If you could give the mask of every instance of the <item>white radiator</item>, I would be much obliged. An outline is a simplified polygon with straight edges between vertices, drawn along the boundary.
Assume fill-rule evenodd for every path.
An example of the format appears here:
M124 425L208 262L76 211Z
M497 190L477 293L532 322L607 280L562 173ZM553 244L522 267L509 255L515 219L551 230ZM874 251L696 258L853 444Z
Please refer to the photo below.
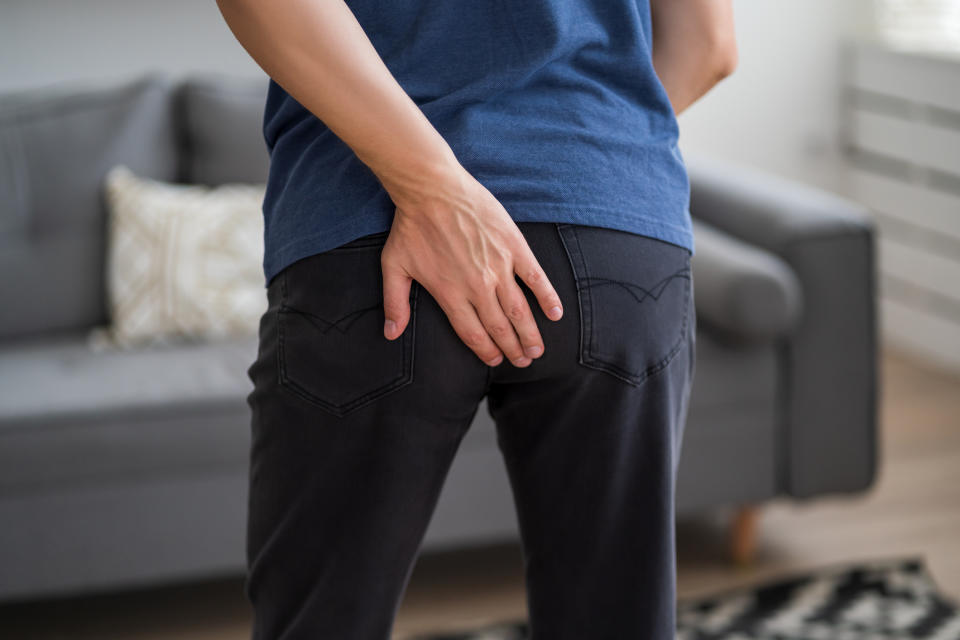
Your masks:
M878 226L879 287L883 338L892 344L960 371L960 54L895 51L870 43L847 43L844 51L841 132L849 169L849 195L873 210Z

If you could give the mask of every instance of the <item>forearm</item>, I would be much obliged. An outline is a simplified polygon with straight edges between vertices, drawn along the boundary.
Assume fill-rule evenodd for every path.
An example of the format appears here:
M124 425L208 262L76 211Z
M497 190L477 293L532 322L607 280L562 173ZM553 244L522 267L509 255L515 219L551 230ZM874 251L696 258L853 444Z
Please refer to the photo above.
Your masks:
M738 56L734 34L731 2L720 0L655 0L651 2L653 37L653 62L655 70L669 97L675 113L679 114L724 78L731 74L736 67Z
M216 0L219 8L235 37L262 69L302 105L326 124L382 182L398 205L407 198L414 202L435 176L451 173L458 163L450 147L395 79L343 0Z

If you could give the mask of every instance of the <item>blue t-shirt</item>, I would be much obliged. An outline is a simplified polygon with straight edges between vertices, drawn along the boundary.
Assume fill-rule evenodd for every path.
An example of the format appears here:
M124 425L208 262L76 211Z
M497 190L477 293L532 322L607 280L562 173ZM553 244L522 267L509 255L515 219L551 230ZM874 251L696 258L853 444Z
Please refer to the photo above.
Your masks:
M414 0L386 3L369 0L346 1L394 77L451 147L461 165L497 198L515 221L563 222L612 228L657 238L694 251L686 167L678 147L678 126L669 99L653 68L650 7L647 0L506 0L496 3L448 0ZM294 261L390 228L396 207L372 171L320 120L270 80L262 130L272 160L263 204L265 241L263 264L266 282Z

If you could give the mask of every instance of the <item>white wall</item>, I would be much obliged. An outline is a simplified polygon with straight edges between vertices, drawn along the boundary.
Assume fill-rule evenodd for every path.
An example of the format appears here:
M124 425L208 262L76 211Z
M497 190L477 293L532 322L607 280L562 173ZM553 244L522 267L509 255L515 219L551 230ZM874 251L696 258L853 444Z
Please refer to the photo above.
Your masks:
M846 189L837 134L840 108L839 42L850 34L864 37L872 35L869 0L777 0L773 2L758 0L738 0L733 4L740 61L737 70L679 116L681 151L706 153L740 163L752 165L842 193Z
M66 81L91 79L106 80L139 74L146 70L160 70L178 76L191 72L209 70L241 75L260 75L264 74L234 38L213 0L0 0L0 91Z
M837 190L841 188L838 178L840 162L836 141L838 94L837 44L845 33L864 28L868 0L735 0L734 6L741 60L737 71L680 116L682 150L714 154ZM109 79L155 69L177 76L196 71L210 70L243 75L259 75L263 73L237 42L223 20L214 0L1 0L0 19L0 91L70 80Z

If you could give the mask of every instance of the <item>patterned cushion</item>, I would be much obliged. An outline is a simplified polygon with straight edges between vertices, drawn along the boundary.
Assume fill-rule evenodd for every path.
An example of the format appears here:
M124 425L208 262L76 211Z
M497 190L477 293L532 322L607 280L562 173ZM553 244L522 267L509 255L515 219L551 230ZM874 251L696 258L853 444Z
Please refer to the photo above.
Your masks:
M137 176L127 167L119 164L106 174L105 188L108 216L107 291L112 325L96 327L91 334L92 344L125 347L143 344L255 334L267 302L261 274L263 226L261 208L265 185L227 184L216 187L174 184Z

